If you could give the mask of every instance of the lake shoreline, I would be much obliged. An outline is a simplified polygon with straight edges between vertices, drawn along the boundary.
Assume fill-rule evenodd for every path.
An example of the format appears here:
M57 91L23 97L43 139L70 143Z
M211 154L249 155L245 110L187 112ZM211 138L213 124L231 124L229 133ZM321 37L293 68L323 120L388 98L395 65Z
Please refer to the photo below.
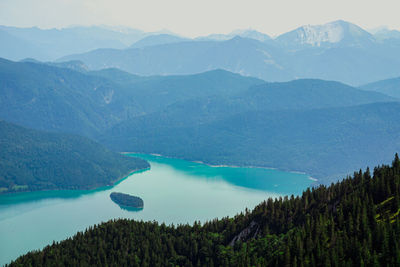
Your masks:
M116 179L111 183L113 184L97 186L92 188L86 189L55 189L33 190L16 191L6 192L0 192L0 197L3 196L9 196L13 195L26 193L41 192L75 192L90 193L91 191L95 191L106 190L112 187L117 185L132 175L136 173L138 173L146 171L151 169L151 167L146 167L148 168L141 168L135 169L131 171L126 174L122 175L117 179Z
M121 154L128 155L142 154L146 154L158 157L162 157L172 159L178 159L187 161L195 163L207 165L207 166L215 168L252 168L261 169L274 170L292 173L297 174L302 174L308 176L308 178L317 184L320 184L318 179L314 177L313 177L305 172L301 171L297 171L281 169L272 167L258 166L254 166L250 165L250 166L245 165L241 166L237 165L229 165L223 164L219 165L209 164L205 162L202 161L188 160L184 158L172 157L157 153L151 153L131 152L120 152Z
M210 167L204 164L196 164L190 161L168 158L159 158L153 155L145 154L130 153L132 157L137 156L148 159L151 164L150 168L144 169L136 169L124 174L122 179L115 180L114 187L102 187L95 190L54 190L25 192L9 194L5 196L0 195L0 235L3 239L0 243L0 266L7 263L21 255L33 250L41 249L52 242L66 239L96 224L120 218L131 219L139 221L155 221L169 225L191 225L195 222L205 223L216 218L232 217L246 209L251 209L270 198L276 199L281 196L300 195L313 183L304 175L287 173L264 169L226 168ZM116 203L109 197L111 192L119 192L139 197L146 202L146 208L134 208Z

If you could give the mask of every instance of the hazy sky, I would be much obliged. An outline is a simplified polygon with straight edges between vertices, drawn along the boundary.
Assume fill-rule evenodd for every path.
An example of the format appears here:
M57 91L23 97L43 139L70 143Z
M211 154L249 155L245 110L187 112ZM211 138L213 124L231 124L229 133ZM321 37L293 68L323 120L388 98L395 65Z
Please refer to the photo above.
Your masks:
M276 35L288 31L305 24L320 24L339 19L347 20L367 29L385 25L391 28L400 30L400 0L245 0L241 1L235 0L0 0L0 24L25 27L30 26L37 26L43 28L64 27L72 25L122 25L147 31L154 31L162 29L168 29L179 34L191 37L213 33L226 33L236 29L252 28L271 35Z

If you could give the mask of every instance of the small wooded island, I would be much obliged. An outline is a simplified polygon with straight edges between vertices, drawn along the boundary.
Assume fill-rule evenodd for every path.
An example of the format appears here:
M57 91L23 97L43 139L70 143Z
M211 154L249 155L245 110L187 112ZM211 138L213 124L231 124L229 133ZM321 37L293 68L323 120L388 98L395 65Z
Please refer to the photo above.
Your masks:
M144 207L144 203L142 199L140 197L134 196L127 194L117 192L113 192L110 194L110 198L117 204L121 206L128 207L138 208L142 208Z

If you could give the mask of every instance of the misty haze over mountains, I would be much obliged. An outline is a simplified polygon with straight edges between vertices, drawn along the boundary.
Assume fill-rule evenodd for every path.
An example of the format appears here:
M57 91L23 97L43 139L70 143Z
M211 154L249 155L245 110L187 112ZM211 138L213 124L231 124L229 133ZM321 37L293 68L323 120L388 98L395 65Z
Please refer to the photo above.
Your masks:
M335 21L324 25L303 26L274 38L253 30L239 30L225 35L217 34L190 39L167 32L147 33L138 30L101 27L79 27L57 30L24 29L1 26L0 33L4 35L1 52L7 58L24 59L19 62L0 59L1 97L0 117L9 122L40 130L78 134L94 139L116 151L130 151L154 153L217 164L226 164L274 167L282 169L303 171L327 182L338 178L357 168L375 165L392 158L393 154L400 149L395 127L398 123L399 104L400 42L398 32L383 28L370 33L355 25L344 21Z
M42 30L37 28L20 28L0 26L0 237L0 266L33 249L39 249L53 241L52 245L19 258L10 266L88 266L352 266L400 266L400 160L397 154L400 150L400 32L383 28L367 31L354 24L340 20L321 25L306 25L275 37L253 30L236 30L228 34L212 34L191 39L168 31L146 32L129 28L100 26ZM139 209L133 203L113 201L111 196L119 191L126 197L143 199ZM216 216L231 216L241 209L253 206L270 196L251 212L247 209L234 217L212 219ZM69 237L88 226L88 231ZM179 224L196 220L193 226ZM114 219L131 217L132 221ZM54 241L69 238L60 244Z
M285 170L303 171L319 179L320 183L327 183L343 177L350 172L361 167L371 166L390 160L395 152L400 150L398 136L400 121L400 112L398 79L390 79L357 88L338 82L310 79L302 79L285 82L272 83L222 70L214 70L198 74L165 76L138 76L116 69L93 71L82 69L79 62L55 63L44 63L32 61L14 62L2 59L0 63L0 87L2 91L0 98L0 118L26 127L53 132L78 134L96 140L114 151L132 151L146 153L160 153L167 156L203 161L212 164L273 167ZM390 89L380 90L381 84Z
M227 34L214 34L193 39L178 36L171 33L145 33L141 31L129 29L119 30L103 27L77 27L58 30L41 30L37 28L24 29L4 26L0 27L1 43L0 56L12 60L20 60L26 58L32 58L43 61L64 61L77 60L82 61L91 71L106 68L118 68L131 73L141 75L169 75L198 73L215 69L222 69L248 76L256 77L269 81L287 81L300 78L315 78L340 81L352 85L360 85L379 80L400 76L400 32L383 28L373 34L353 24L343 21L335 21L323 25L303 26L273 38L265 34L252 30L240 30Z

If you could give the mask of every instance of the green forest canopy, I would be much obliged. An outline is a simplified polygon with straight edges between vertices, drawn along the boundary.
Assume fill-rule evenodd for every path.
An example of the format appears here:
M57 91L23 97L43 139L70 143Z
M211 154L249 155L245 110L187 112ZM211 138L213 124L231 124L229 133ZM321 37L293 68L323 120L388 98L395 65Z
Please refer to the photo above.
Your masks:
M149 164L140 158L129 157L110 151L99 144L87 138L74 135L44 132L25 128L0 120L0 193L7 192L64 189L92 189L102 186L111 185L135 170L148 168Z
M238 266L400 266L400 161L397 153L391 166L383 165L375 168L371 175L370 170L355 172L353 176L335 184L307 189L302 195L266 200L251 211L247 210L231 218L216 219L203 224L169 226L155 222L146 222L123 219L111 221L94 226L64 241L50 245L40 251L31 252L12 262L9 266L51 266L55 265L74 266Z

